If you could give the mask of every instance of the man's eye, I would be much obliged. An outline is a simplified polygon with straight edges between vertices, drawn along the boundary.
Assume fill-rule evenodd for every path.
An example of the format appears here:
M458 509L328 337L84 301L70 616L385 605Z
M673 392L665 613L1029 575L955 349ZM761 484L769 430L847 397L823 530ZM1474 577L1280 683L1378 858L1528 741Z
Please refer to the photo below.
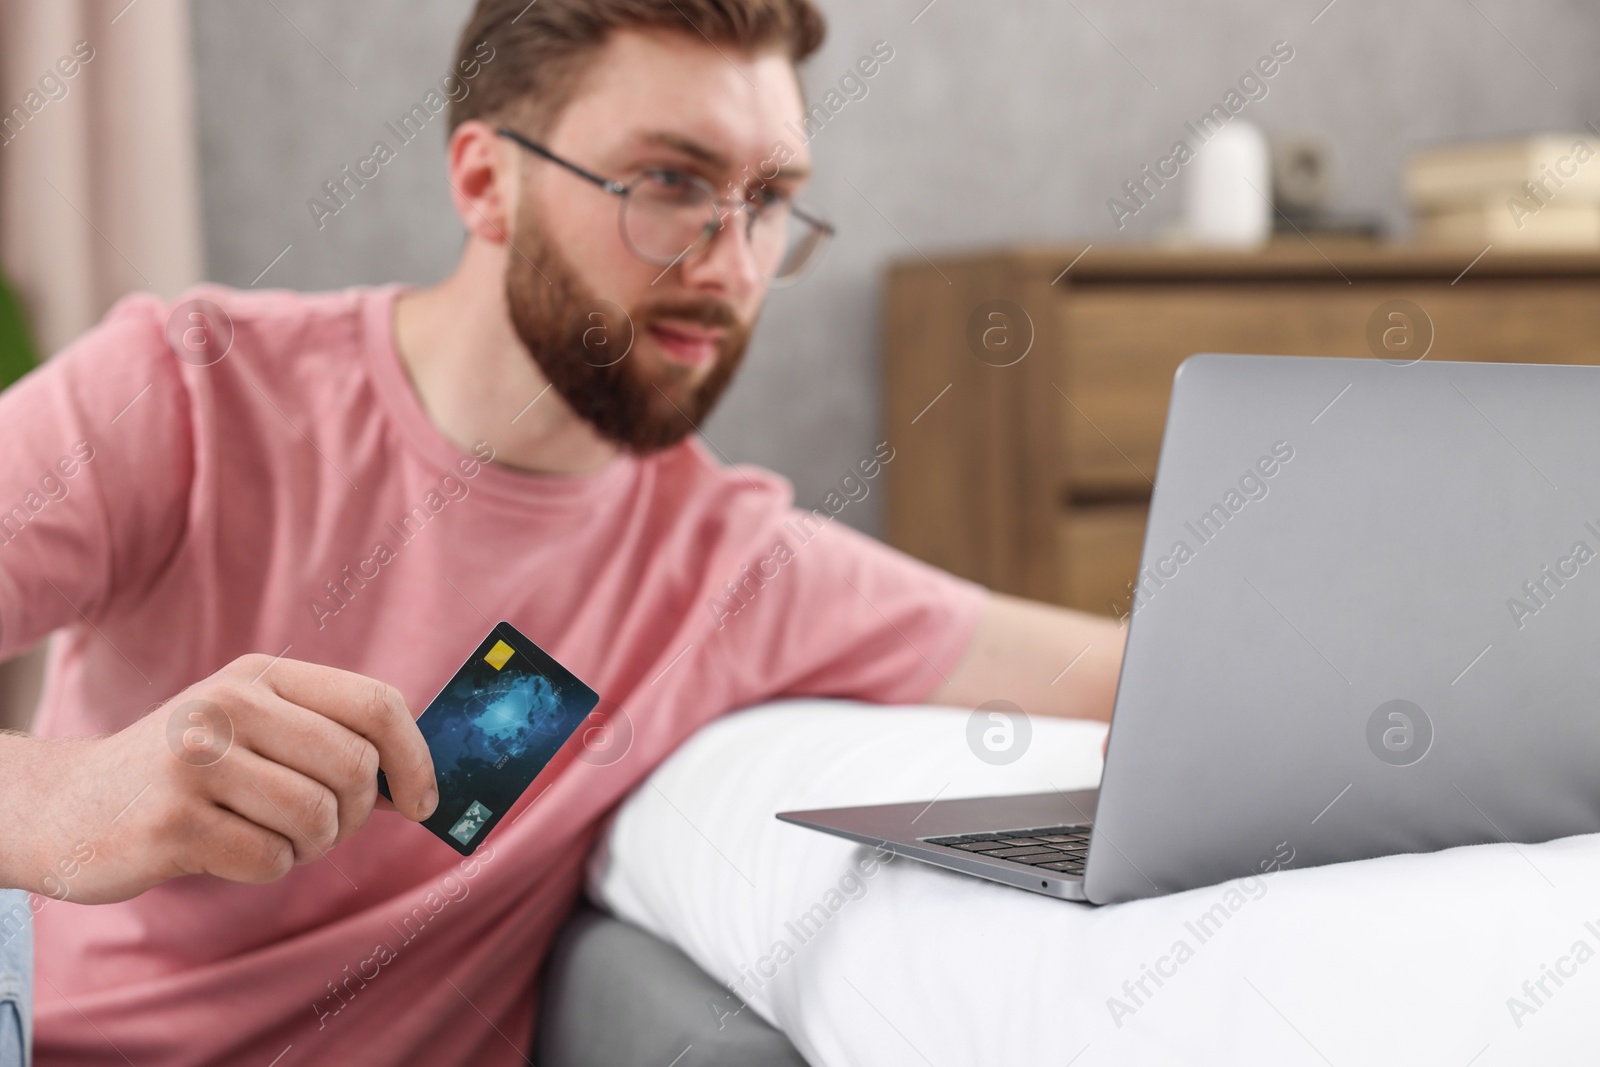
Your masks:
M756 187L749 190L747 195L749 201L756 210L764 214L769 213L775 209L782 209L792 203L791 197L779 189L768 187Z

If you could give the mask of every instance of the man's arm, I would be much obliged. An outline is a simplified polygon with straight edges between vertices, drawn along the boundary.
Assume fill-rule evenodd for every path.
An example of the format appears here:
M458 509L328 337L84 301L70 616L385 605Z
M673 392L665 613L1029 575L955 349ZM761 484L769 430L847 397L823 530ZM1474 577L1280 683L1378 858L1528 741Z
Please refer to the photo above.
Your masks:
M1011 701L1028 713L1110 721L1126 631L1116 620L992 592L971 644L946 679L927 699L931 703L971 708L998 698Z
M0 731L0 885L87 904L125 900L172 878L201 873L257 885L281 878L296 864L314 862L365 823L376 806L421 821L438 805L432 757L401 694L391 686L342 670L263 654L241 657L114 735L90 738L48 739ZM396 801L378 803L376 776L382 766Z
M400 694L387 685L328 667L262 655L239 658L129 725L123 717L146 698L137 692L115 709L79 709L78 719L122 728L97 738L47 739L0 732L0 885L86 903L123 900L171 878L200 872L251 883L282 877L293 864L313 861L364 824L377 803L376 772L381 764L392 784L396 810L413 819L425 818L436 804L431 756ZM136 297L0 399L0 658L19 652L61 626L89 624L108 605L147 586L177 551L185 527L194 464L191 395L162 329L168 311L149 297Z

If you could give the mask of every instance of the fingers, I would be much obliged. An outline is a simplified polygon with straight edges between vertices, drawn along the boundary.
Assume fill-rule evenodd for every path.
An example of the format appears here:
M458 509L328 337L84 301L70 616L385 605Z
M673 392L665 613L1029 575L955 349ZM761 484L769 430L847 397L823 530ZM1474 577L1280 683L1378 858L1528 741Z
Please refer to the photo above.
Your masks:
M210 786L213 801L277 837L289 841L294 865L321 860L340 838L339 804L335 793L320 782L238 746L229 755L235 761L230 774L215 777Z
M288 701L264 687L256 685L252 701L263 714L246 722L239 731L244 746L270 761L292 769L332 791L337 803L337 842L364 826L377 799L376 776L380 760L377 748L363 736L326 717Z
M98 902L124 900L174 877L202 873L256 885L284 877L296 864L316 861L365 822L376 804L378 766L387 772L399 812L413 819L427 818L438 804L432 758L400 693L391 687L346 671L266 656L245 656L184 690L157 710L111 736L50 747L35 776L49 786L35 791L52 797L41 818L65 840L79 840L93 828L97 862L76 861L81 868L70 888L71 899Z
M420 821L432 813L438 798L431 755L401 694L393 687L351 672L287 659L272 661L263 656L238 661L245 670L255 665L260 681L286 700L324 716L366 739L376 748L398 811Z
M288 874L294 863L294 847L287 838L235 813L213 805L206 805L196 813L188 838L191 843L180 865L186 873L205 874L247 884L263 884L278 880Z

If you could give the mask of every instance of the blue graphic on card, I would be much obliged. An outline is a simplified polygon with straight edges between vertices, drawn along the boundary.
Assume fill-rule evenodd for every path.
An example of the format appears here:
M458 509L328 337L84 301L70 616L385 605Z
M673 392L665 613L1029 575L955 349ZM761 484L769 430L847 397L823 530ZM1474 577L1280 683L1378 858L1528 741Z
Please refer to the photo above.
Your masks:
M422 824L458 851L469 855L513 805L598 703L596 693L508 624L500 623L416 720L432 754L440 796L439 808ZM388 797L387 781L380 771L378 788Z

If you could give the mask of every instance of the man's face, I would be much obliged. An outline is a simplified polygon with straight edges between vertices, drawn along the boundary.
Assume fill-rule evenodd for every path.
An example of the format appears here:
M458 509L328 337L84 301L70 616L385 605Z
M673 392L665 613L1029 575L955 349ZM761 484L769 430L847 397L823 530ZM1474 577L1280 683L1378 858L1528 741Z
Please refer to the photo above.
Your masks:
M618 197L551 162L523 152L520 191L505 279L512 320L523 343L566 403L607 438L641 454L672 445L696 429L728 386L744 352L769 281L752 256L741 214L730 219L709 245L669 266L644 262L622 240ZM802 106L793 66L780 52L745 55L682 33L618 31L593 58L576 92L542 141L552 152L606 178L626 182L646 171L660 169L700 176L728 200L742 199L748 190L795 194L810 168L806 148L785 124L801 129Z

